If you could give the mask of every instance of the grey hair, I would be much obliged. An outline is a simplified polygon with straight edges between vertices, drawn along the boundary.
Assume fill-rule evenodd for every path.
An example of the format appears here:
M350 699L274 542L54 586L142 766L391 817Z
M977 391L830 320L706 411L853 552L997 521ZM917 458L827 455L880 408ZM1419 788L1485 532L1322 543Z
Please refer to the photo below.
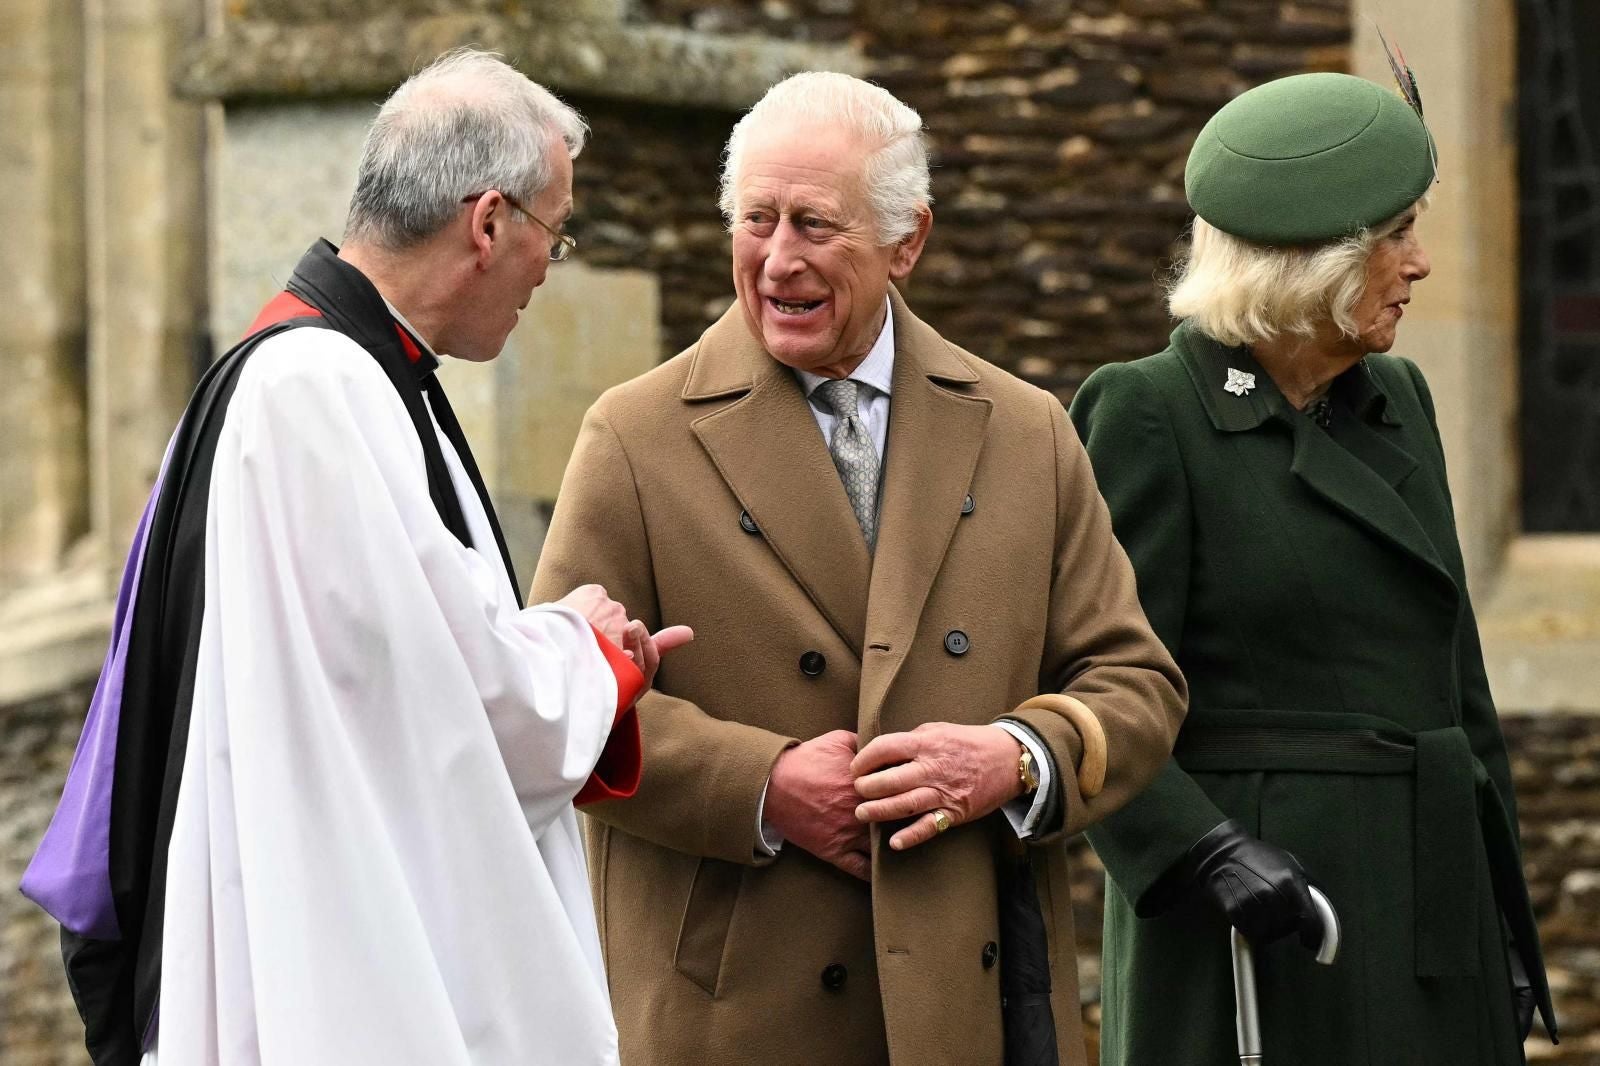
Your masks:
M1398 229L1413 209L1409 207L1388 220L1333 241L1309 246L1274 246L1252 242L1221 231L1197 217L1194 221L1189 246L1178 264L1167 294L1169 312L1176 318L1187 318L1202 332L1231 347L1253 344L1285 334L1312 337L1321 323L1330 319L1346 337L1358 335L1352 312L1366 287L1366 265L1379 240ZM1413 205L1419 215L1427 207L1426 195Z
M720 207L727 225L733 226L737 210L737 183L744 148L753 130L781 123L807 123L843 126L870 146L863 175L867 198L881 245L894 245L916 231L920 210L931 204L929 154L921 116L882 87L849 75L831 72L798 73L774 85L734 126L725 150L720 189Z
M459 213L464 198L493 188L527 203L541 192L554 176L549 154L557 138L575 159L585 143L588 127L577 112L494 54L464 47L447 52L401 84L383 104L365 140L346 225L345 240L367 240L395 252L429 239Z

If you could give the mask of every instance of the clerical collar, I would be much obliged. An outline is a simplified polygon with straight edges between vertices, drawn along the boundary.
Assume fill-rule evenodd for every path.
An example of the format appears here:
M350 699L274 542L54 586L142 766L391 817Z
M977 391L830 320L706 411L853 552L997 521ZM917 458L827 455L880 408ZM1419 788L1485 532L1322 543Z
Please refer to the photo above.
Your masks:
M887 396L892 395L892 386L895 344L892 305L885 296L886 313L883 327L866 357L848 377ZM803 370L796 370L805 394L809 397L820 384L829 379Z
M440 362L439 357L419 331L414 328L400 311L385 297L380 292L380 297L397 324L418 347L425 358L421 362L432 364L429 370L437 368Z

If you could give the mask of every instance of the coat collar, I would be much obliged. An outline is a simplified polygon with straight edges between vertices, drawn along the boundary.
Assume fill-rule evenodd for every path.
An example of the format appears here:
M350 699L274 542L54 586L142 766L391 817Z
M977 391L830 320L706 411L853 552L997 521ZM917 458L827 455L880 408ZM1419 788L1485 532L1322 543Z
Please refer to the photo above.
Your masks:
M1289 403L1269 374L1264 370L1248 348L1223 345L1185 321L1178 325L1170 337L1171 346L1189 373L1197 393L1214 426L1225 433L1254 430L1271 418L1289 423L1302 416ZM1363 421L1400 427L1402 421L1366 360L1361 361L1334 380L1329 390L1344 409L1355 412ZM1226 391L1231 369L1253 376L1254 386L1242 394Z
M1336 378L1329 389L1339 409L1333 429L1326 431L1305 414L1293 408L1247 348L1224 346L1184 321L1172 334L1172 347L1187 370L1197 394L1214 426L1223 433L1240 434L1275 427L1290 433L1294 445L1290 471L1313 493L1346 517L1423 562L1438 577L1455 584L1434 543L1418 520L1406 483L1419 463L1401 444L1401 417L1366 359ZM1230 368L1254 376L1254 387L1240 395L1226 391Z
M890 289L896 347L890 426L883 473L877 558L870 556L827 448L794 373L768 355L750 333L736 305L706 332L692 352L682 398L691 403L731 398L690 423L692 429L741 506L751 516L772 549L847 645L861 656L870 627L872 642L892 648L877 687L884 693L898 668L954 529L978 457L991 402L966 392L979 375L946 341L909 311L899 293Z

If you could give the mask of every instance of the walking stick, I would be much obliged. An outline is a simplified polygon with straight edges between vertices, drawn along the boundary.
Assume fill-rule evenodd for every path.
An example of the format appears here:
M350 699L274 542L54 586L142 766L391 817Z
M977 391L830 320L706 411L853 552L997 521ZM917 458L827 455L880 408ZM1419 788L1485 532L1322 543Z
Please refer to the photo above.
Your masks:
M1261 1066L1264 1062L1261 1045L1259 1007L1252 949L1247 939L1236 929L1231 929L1232 959L1236 1001L1236 1026L1240 1066ZM1338 917L1328 898L1318 888L1310 887L1310 893L1323 925L1323 938L1314 958L1322 965L1331 965L1336 959L1340 943L1340 929Z

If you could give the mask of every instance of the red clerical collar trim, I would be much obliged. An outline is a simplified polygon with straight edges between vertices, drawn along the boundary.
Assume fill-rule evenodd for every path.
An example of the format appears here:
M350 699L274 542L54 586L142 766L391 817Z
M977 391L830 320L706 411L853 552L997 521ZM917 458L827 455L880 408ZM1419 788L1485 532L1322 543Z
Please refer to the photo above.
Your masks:
M289 291L283 291L266 304L246 332L244 336L250 336L276 324L293 318L306 317L323 317L322 312Z
M415 364L422 358L423 352L417 343L403 326L396 322L395 328L401 342L402 348L410 362Z
M282 291L265 305L244 335L249 336L289 319L307 317L324 317L323 312L290 291ZM438 359L430 357L414 336L396 321L394 327L404 354L420 375L425 375L438 367Z

